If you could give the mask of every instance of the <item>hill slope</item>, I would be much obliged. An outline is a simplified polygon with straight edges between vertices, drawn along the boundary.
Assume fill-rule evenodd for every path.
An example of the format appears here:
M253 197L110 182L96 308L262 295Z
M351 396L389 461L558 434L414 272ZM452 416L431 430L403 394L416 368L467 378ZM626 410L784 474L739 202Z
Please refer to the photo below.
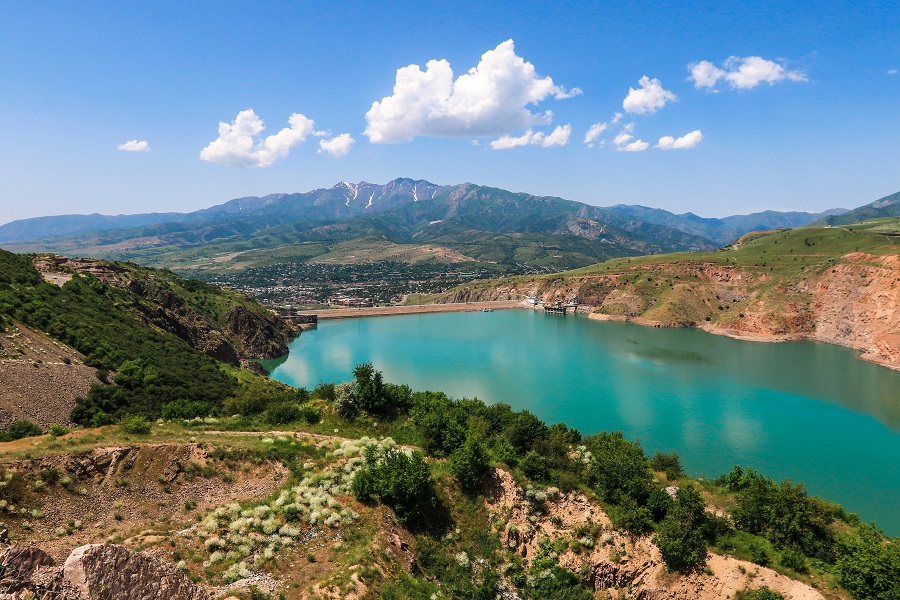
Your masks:
M815 226L837 226L850 224L873 219L900 216L900 191L871 203L839 215L826 216L811 224Z
M551 276L520 277L463 286L442 297L439 301L452 302L517 298L534 295L547 302L578 297L595 318L632 320L639 323L699 327L718 333L760 340L811 339L854 347L863 351L863 358L900 369L900 218L873 220L846 228L806 228L749 234L730 247L714 253L675 254L615 260Z
M42 406L57 401L62 388L69 410L75 397L81 398L72 412L72 420L79 423L104 422L135 413L155 418L169 410L192 416L209 413L242 388L233 369L251 358L273 358L285 354L292 332L284 321L238 293L182 278L170 273L124 264L90 260L75 261L56 256L30 257L0 251L0 327L6 330L0 346L0 372L16 389L29 389L17 406L23 414L7 409L8 421L28 415L45 426L61 417L58 410L42 419ZM84 379L82 365L96 370L96 380ZM67 386L52 382L67 373L73 385Z

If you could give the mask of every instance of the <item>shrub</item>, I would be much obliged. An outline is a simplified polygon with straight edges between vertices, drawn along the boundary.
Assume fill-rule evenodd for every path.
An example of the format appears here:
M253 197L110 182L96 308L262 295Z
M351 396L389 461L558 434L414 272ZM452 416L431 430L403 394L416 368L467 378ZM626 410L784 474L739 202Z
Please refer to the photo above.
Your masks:
M654 521L658 522L662 521L668 513L674 503L672 497L664 490L654 490L648 497L646 505Z
M465 442L467 435L469 413L457 402L452 400L444 393L427 391L414 393L412 400L413 404L412 417L419 430L425 451L431 456L448 456Z
M477 492L481 487L481 481L489 466L489 461L482 443L478 440L470 436L464 445L453 453L450 460L450 471L457 479L462 489L468 493Z
M768 565L770 562L770 556L764 544L763 545L755 541L749 543L748 547L751 557L751 561L757 564L764 566Z
M328 402L334 402L336 398L335 395L335 389L336 387L334 383L319 382L313 389L311 394L313 398L316 398Z
M834 559L834 535L830 525L833 519L834 509L818 499L809 497L803 485L785 481L780 484L753 472L741 473L737 469L727 476L728 488L739 490L736 496L737 504L731 512L737 528L765 537L778 549L795 548L807 555L830 561Z
M309 424L315 424L321 422L321 412L317 409L311 406L300 406L300 418Z
M399 521L405 523L413 516L420 513L435 500L434 482L428 465L420 452L407 453L399 449L377 450L367 453L367 466L355 476L352 489L358 499L365 501L375 498L393 508Z
M888 599L893 600L900 598L900 539L888 540L871 525L862 525L855 534L840 539L837 566L839 583L856 598Z
M630 498L638 504L644 504L650 493L653 476L640 444L625 440L622 431L612 432L604 432L588 438L586 445L593 457L588 473L589 479L602 497L612 502L621 504Z
M674 451L670 453L664 453L656 451L650 460L651 468L655 471L660 471L665 473L667 479L671 481L678 479L684 474L678 453Z
M373 414L379 414L384 412L387 407L387 399L384 392L384 387L381 372L375 370L373 364L370 362L356 366L353 371L355 392L359 408Z
M639 506L632 500L628 500L620 507L614 511L616 525L631 534L639 536L649 532L652 528L652 516L650 510L644 506Z
M265 421L270 424L276 425L292 423L301 420L303 413L300 406L293 404L285 404L272 405L265 413Z
M667 515L660 524L655 542L659 548L669 569L681 571L692 568L705 562L707 541L704 537L706 518L705 506L701 496L692 485L681 486L676 494L673 504Z
M41 428L37 425L27 420L13 422L4 434L0 434L0 441L9 441L21 439L27 437L37 436L42 434Z
M524 455L531 449L536 441L544 438L547 434L547 425L528 410L524 410L516 413L514 418L504 431L505 435L519 455Z
M795 549L789 548L782 551L779 563L783 566L793 570L799 573L805 573L808 569L808 565L807 560L803 553Z
M93 414L90 423L91 427L95 428L113 424L115 421L111 415L101 410Z
M784 596L778 592L772 590L766 586L764 586L756 590L751 590L747 589L738 591L735 596L735 600L784 600Z
M160 413L162 418L168 420L181 420L207 416L213 413L215 409L211 403L199 401L189 401L185 399L180 399L163 405Z
M520 466L523 472L529 478L539 482L545 482L549 481L550 475L550 464L548 459L544 456L531 449L520 462Z
M141 415L133 415L124 418L120 423L120 427L124 432L129 434L144 435L151 433L151 425L147 418Z
M48 431L49 435L53 437L60 437L66 435L70 432L70 429L61 425L57 423L53 423L49 426Z
M359 411L359 406L354 389L354 384L350 382L346 382L333 386L334 399L334 407L337 414L346 419L350 420L355 418Z

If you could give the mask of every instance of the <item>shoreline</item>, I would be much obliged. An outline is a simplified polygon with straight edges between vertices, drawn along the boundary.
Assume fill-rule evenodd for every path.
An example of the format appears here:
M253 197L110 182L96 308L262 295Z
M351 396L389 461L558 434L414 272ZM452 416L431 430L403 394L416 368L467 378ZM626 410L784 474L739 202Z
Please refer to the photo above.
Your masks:
M497 310L518 308L522 303L516 300L507 300L505 301L488 301L446 304L432 304L382 307L346 308L325 309L321 310L302 311L297 315L315 315L319 320L342 319L378 316L456 312L476 312L484 309Z
M379 307L351 308L341 308L305 311L297 314L304 315L315 315L321 320L347 319L367 317L458 312L477 312L483 309L500 310L519 308L534 310L540 308L518 300L499 300L456 303ZM743 341L769 343L781 343L797 341L813 341L850 348L859 352L858 359L896 371L900 371L900 364L891 362L871 353L871 349L809 335L774 335L770 336L747 334L743 334L739 331L706 324L690 326L650 320L639 317L630 317L588 312L587 317L594 320L627 322L646 327L687 328L699 329L708 333ZM583 304L581 308L590 310L594 308Z
M729 329L707 324L690 326L691 325L674 325L666 322L654 321L638 317L630 317L604 314L600 313L589 313L588 318L595 320L625 322L648 327L683 328L698 329L714 335L718 335L742 341L769 343L783 343L803 341L810 341L845 347L859 352L857 359L861 360L896 371L900 371L900 365L871 354L871 349L834 340L824 339L819 337L800 334L778 335L766 336L762 335L742 334L739 330Z

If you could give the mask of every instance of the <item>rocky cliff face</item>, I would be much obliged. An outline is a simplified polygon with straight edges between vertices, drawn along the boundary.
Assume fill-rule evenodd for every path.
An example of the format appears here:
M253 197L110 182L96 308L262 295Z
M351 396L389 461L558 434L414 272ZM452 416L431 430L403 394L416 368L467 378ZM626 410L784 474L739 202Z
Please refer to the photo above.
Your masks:
M892 255L877 257L860 253L846 256L847 262L837 265L820 279L807 282L803 287L813 296L812 311L815 315L815 328L810 337L814 339L853 347L863 351L862 358L894 368L900 368L900 256Z
M517 486L511 474L500 469L494 469L491 474L491 492L486 500L492 514L509 518L496 522L503 545L529 560L541 555L545 539L566 541L558 557L559 565L575 573L581 573L584 580L597 592L620 593L614 590L629 589L628 597L640 600L717 600L734 597L738 591L766 586L794 600L824 600L824 596L810 586L782 575L770 569L732 557L710 553L705 568L676 578L668 574L661 553L648 536L636 538L615 529L610 519L600 506L578 492L564 493L554 491L540 502ZM598 538L582 544L579 552L569 549L573 531L580 527L589 529L598 526L601 532Z
M192 583L179 569L156 558L113 544L96 544L82 546L73 550L62 566L55 566L51 557L39 548L0 544L0 600L38 599L43 600L141 600L156 599L177 600L207 600L211 597L206 590Z

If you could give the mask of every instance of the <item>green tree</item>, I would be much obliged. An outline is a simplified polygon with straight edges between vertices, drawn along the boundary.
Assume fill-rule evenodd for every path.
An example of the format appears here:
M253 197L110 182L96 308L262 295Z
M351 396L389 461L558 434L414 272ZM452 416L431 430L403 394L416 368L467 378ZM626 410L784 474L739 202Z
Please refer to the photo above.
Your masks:
M384 452L368 453L366 458L368 463L354 478L353 489L355 495L361 502L376 499L394 509L399 521L404 523L410 520L413 516L421 514L436 498L433 478L428 465L420 452L407 453L398 449L390 449Z
M360 409L373 414L379 414L384 412L387 404L381 372L374 369L374 365L370 362L359 365L355 367L353 372L354 376L355 392Z
M692 568L705 562L707 551L707 541L704 536L706 521L705 505L701 496L693 486L689 484L680 488L676 494L673 504L667 515L660 524L655 541L669 569L681 571Z
M839 540L837 567L840 584L859 600L900 600L900 539L887 539L871 525L862 525L856 535L849 535Z
M469 436L464 444L451 455L450 462L450 471L455 476L463 490L468 493L474 493L481 489L481 482L489 467L489 460L483 444L473 436Z
M593 455L593 460L588 476L590 483L595 486L599 494L607 500L622 505L628 498L640 505L644 504L651 491L653 476L643 451L639 443L625 440L622 431L610 432L605 432L589 437L586 445Z
M667 479L671 481L678 479L684 474L678 453L674 451L667 453L656 451L650 460L651 468L655 471L660 471L665 473Z

